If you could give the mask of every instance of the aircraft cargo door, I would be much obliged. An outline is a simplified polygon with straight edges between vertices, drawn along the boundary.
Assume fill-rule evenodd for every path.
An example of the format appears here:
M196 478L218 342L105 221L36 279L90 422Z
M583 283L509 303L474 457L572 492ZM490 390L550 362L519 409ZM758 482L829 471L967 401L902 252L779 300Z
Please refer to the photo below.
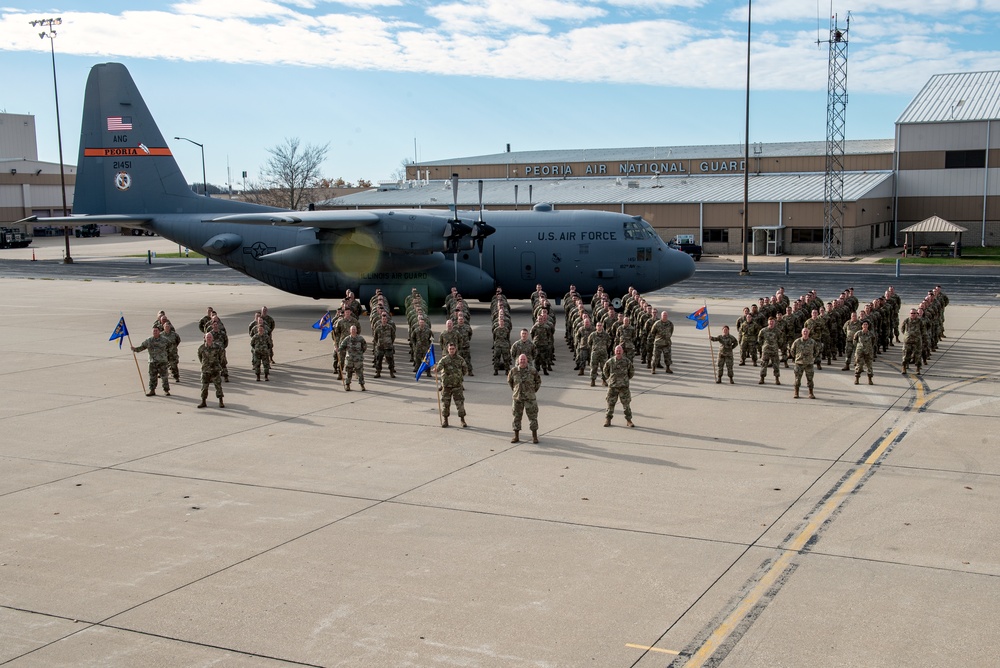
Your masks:
M535 252L521 252L521 279L523 280L534 281L536 273L535 256Z

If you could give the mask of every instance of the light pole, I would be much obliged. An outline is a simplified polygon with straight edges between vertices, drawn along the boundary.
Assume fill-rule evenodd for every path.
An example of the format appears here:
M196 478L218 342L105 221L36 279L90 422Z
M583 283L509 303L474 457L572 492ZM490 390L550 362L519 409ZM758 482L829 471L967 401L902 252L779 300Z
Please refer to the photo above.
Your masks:
M743 222L742 268L739 275L749 275L748 259L749 212L748 176L749 172L749 134L750 124L749 120L750 108L750 80L751 32L752 0L748 0L747 56L746 67L746 86L744 163L743 186Z
M203 170L203 186L204 190L203 194L207 197L208 196L207 185L207 180L206 176L205 165L204 146L200 143L184 137L179 137L175 136L174 139L177 140L183 140L191 143L197 146L201 149L202 164Z
M63 216L67 216L68 212L62 142L61 137L61 129L55 59L54 54L54 40L57 34L52 26L61 25L61 18L33 20L28 23L34 27L43 26L47 29L39 33L40 38L49 38L52 63L56 116L58 146L60 169L63 212ZM70 251L70 227L64 227L65 245L65 252L64 263L68 264L73 263Z

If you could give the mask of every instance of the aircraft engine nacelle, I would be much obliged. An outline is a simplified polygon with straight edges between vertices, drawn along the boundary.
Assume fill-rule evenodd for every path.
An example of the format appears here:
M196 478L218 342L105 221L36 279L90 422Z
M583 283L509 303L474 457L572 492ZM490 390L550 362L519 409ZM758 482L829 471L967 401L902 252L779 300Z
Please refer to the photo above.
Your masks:
M443 240L451 228L446 220L439 216L392 212L382 218L378 226L378 243L383 251L391 253L405 253L405 254L438 252L444 249Z
M242 245L243 241L241 236L233 233L222 233L214 236L205 243L202 248L208 255L226 255Z

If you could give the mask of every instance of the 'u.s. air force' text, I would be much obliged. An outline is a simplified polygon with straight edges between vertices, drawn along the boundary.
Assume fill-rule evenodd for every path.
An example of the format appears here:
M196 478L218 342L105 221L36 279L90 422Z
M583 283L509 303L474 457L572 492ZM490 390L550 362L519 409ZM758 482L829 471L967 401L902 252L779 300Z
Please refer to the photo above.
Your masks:
M612 241L617 240L617 232L613 231L597 230L589 230L589 231L539 232L537 236L539 241L553 240L566 241Z

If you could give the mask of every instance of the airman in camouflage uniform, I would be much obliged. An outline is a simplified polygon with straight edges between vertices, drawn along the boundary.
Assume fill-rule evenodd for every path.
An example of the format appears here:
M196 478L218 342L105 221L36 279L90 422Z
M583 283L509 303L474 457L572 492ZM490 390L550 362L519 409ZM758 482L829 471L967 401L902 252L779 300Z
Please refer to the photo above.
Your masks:
M423 316L418 316L415 327L410 329L410 337L411 348L413 352L413 368L414 372L419 368L432 344L433 338L433 333L429 325Z
M602 385L607 386L607 376L605 375L604 366L608 359L609 351L612 346L612 339L610 335L606 330L603 321L597 321L595 325L595 330L590 336L588 342L591 356L590 360L591 368L591 386L595 387L597 374L600 373L602 378Z
M375 351L375 378L380 378L383 364L387 364L391 378L395 378L394 351L394 345L396 333L395 325L390 321L389 314L383 311L373 327L373 347Z
M261 379L261 367L263 366L264 377L265 381L269 381L270 362L271 350L271 341L270 330L263 319L262 315L259 314L255 322L251 327L250 336L250 344L252 355L252 365L258 383Z
M757 337L760 331L760 327L754 319L752 309L745 316L743 321L739 323L738 331L740 335L739 339L740 345L740 366L745 365L746 357L751 357L754 366L757 366Z
M854 335L862 329L862 321L859 320L857 312L852 312L849 320L844 324L843 329L846 336L845 355L845 362L842 370L849 370L851 361L855 356L855 345Z
M178 347L181 341L179 334L173 328L168 320L163 326L161 337L167 341L168 345L167 353L168 361L168 368L175 381L179 383L179 352Z
M228 360L226 351L229 341L228 335L221 321L217 315L213 315L210 332L212 333L215 344L222 348L221 363L221 374L224 381L229 383L228 364Z
M876 336L870 330L868 321L862 323L862 327L860 331L854 333L853 338L855 354L854 360L855 362L855 385L859 384L859 380L862 369L867 368L868 385L873 385L873 364L876 341Z
M710 336L710 340L718 342L720 346L718 357L717 378L716 383L721 383L724 368L728 370L728 376L731 384L734 384L733 363L734 365L734 355L733 351L739 344L738 340L730 334L730 328L727 326L723 326L722 335L714 337Z
M465 304L459 300L459 304L455 312L455 330L461 334L461 340L458 349L459 353L467 363L469 377L474 376L471 354L471 339L473 335L473 330L469 323L468 308L463 312L461 307Z
M551 369L554 358L554 327L549 319L548 311L544 309L538 312L538 318L530 330L530 337L535 346L536 350L533 360L536 370L541 370L546 376Z
M364 379L364 354L367 349L367 341L359 334L357 325L352 325L349 331L349 335L342 340L339 346L346 374L345 391L351 391L351 383L352 377L356 372L362 391L366 391Z
M589 317L584 310L574 331L573 347L576 354L576 366L578 370L578 375L583 376L586 372L586 367L591 358L590 339L591 334L597 330Z
M795 340L792 345L791 350L795 365L795 371L794 398L799 398L799 390L803 372L806 376L809 399L814 399L814 366L821 352L822 344L810 337L810 330L805 326L801 332L801 338Z
M902 375L907 374L909 364L914 364L916 368L916 373L920 374L923 361L922 351L924 334L924 323L919 317L917 309L911 309L909 317L901 322L900 329L903 339Z
M510 350L510 356L512 360L518 359L521 354L525 354L530 362L537 369L537 364L534 364L535 358L537 354L537 348L534 343L529 337L529 333L527 329L521 329L519 335L519 339L512 344Z
M652 356L650 364L652 370L651 373L655 375L661 356L665 367L665 372L669 374L673 373L671 369L672 358L671 354L672 342L672 335L674 331L674 323L669 320L668 312L665 308L661 313L659 320L652 325L653 346L652 351Z
M450 414L450 407L453 399L463 428L468 426L465 420L466 413L464 403L464 377L467 372L467 366L465 361L458 353L457 347L453 343L448 345L446 354L435 364L435 373L441 393L443 422L442 427L448 428L448 418Z
M619 344L614 348L614 357L606 361L604 365L604 374L608 381L608 391L606 396L607 410L604 426L610 428L616 402L621 401L627 426L634 427L632 420L630 384L630 380L634 375L634 367L632 361L625 355L623 346Z
M512 326L508 316L506 316L501 308L497 313L497 318L493 328L493 342L492 355L494 371L494 375L498 375L499 370L509 371L511 367L511 361L510 351L511 347L510 334Z
M780 385L780 369L779 365L780 355L780 330L777 329L775 317L769 318L767 327L761 330L758 335L758 340L761 350L761 367L759 384L764 384L768 365L772 367L776 385Z
M205 408L209 384L214 384L216 395L219 401L219 407L224 408L222 384L222 358L224 350L219 343L215 341L211 331L204 334L204 343L200 345L197 354L199 360L202 366L201 381L201 402L197 408Z
M140 352L148 349L148 384L149 390L145 396L154 396L159 377L162 377L164 394L170 397L168 373L168 341L162 337L160 329L152 327L152 336L137 347L131 346L132 352Z
M541 384L541 378L536 370L530 366L526 355L522 354L518 358L517 366L508 371L507 381L512 390L513 436L510 442L515 443L519 442L519 434L522 422L522 414L526 413L529 420L529 425L532 435L532 443L538 443L537 431L538 427L538 406L536 398L536 393Z

